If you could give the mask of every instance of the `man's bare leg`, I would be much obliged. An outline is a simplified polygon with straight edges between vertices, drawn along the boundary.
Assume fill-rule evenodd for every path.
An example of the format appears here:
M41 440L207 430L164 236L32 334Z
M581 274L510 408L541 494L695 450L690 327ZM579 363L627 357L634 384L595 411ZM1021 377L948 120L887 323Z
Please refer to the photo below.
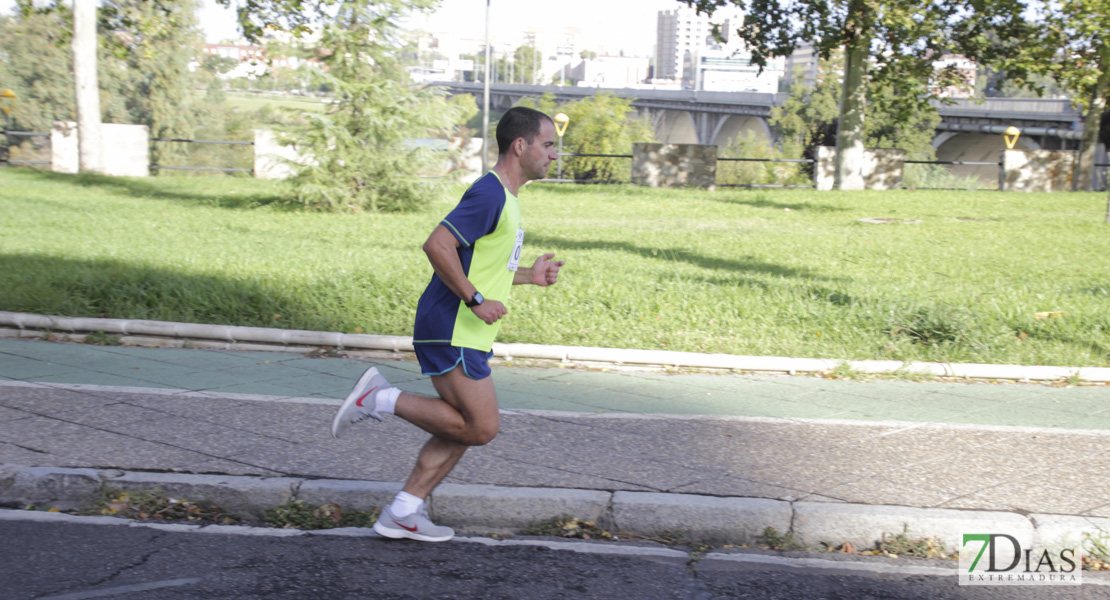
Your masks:
M416 464L402 490L419 498L426 498L457 464L469 446L485 445L497 435L499 428L499 414L496 394L491 377L475 380L468 378L460 367L431 378L440 398L432 398L403 392L397 400L395 414L433 435L419 451Z
M431 377L440 398L434 398L405 393L389 384L372 366L366 371L341 405L332 421L332 435L338 438L352 425L371 418L381 420L381 414L394 414L433 434L419 452L415 466L403 488L389 505L384 508L373 529L385 537L437 542L451 539L455 535L451 528L436 525L430 521L424 508L426 498L456 465L469 446L486 444L497 435L499 428L498 404L491 377L478 380L468 378L462 368L455 368L445 374Z

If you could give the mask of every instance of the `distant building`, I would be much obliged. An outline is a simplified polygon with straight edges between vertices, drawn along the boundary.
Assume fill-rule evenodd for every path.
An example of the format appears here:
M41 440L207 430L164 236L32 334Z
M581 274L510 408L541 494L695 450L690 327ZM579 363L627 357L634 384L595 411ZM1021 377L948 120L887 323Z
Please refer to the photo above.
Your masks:
M594 59L583 60L571 69L569 77L577 81L578 86L618 88L632 87L643 83L647 80L649 72L649 59L638 57L610 56L600 56Z
M234 60L238 64L226 72L217 76L225 80L242 78L255 79L263 76L273 69L282 68L296 69L305 64L320 67L324 66L319 61L283 56L271 56L266 53L265 47L257 45L220 43L222 44L205 44L204 53L209 56L217 56Z
M683 81L685 74L685 63L687 54L700 55L704 53L707 39L712 39L713 24L718 23L723 34L727 35L733 30L739 27L742 21L742 14L734 9L722 9L717 11L713 20L705 14L700 14L693 8L684 7L672 10L659 11L657 21L657 39L653 78L658 83Z
M752 63L752 54L733 34L730 40L717 40L709 36L700 50L688 51L684 57L684 65L682 83L683 88L696 90L765 93L778 93L785 62L783 58L771 58L762 69L757 65Z
M652 84L680 84L682 88L696 90L777 93L784 70L785 60L773 59L762 69L752 64L750 51L735 32L742 25L742 13L734 9L718 12L715 22L690 7L658 12L657 45ZM718 36L713 33L714 23L718 23Z
M951 54L941 55L939 60L933 62L934 69L938 72L946 68L954 68L962 79L962 83L937 90L936 95L940 97L961 98L969 98L974 95L975 87L978 75L978 67L976 62L961 55Z
M788 91L796 79L800 79L805 86L813 88L816 84L819 66L819 58L814 45L803 45L795 49L790 56L786 58L782 84L783 91Z

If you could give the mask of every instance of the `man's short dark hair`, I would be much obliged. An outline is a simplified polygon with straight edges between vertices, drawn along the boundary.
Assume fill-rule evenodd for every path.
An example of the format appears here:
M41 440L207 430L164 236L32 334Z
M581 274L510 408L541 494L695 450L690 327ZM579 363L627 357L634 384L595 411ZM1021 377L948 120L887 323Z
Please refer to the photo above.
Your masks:
M530 144L539 132L543 119L553 123L552 118L540 111L525 107L518 106L512 108L503 115L499 121L496 130L496 139L498 146L499 156L507 153L512 142L518 138L523 138Z

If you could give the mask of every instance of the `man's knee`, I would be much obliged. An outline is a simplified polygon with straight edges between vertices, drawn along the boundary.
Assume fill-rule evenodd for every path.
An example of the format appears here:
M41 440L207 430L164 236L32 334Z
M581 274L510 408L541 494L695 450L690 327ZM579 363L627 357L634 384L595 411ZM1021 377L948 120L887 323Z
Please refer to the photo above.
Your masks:
M496 437L499 432L499 422L478 424L468 429L465 443L471 446L480 446L488 444Z

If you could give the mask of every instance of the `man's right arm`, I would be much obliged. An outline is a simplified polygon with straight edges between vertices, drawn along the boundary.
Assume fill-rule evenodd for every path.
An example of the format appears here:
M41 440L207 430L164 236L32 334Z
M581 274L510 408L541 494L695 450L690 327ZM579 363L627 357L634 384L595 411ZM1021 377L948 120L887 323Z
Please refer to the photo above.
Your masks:
M450 290L465 301L472 298L477 289L465 276L457 251L459 242L446 226L439 224L422 247L435 272ZM506 314L507 310L501 302L487 299L482 304L471 308L475 315L488 324L494 323Z

